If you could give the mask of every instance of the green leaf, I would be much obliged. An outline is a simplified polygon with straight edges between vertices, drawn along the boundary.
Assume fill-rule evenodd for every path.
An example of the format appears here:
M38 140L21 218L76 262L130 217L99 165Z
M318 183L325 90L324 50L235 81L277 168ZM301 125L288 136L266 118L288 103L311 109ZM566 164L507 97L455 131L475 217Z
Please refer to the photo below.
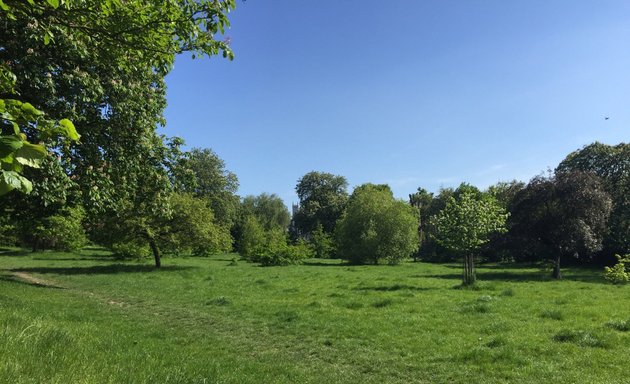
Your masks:
M5 11L9 11L9 7L1 0L0 1L0 8Z
M37 109L31 104L27 102L21 105L21 108L24 113L27 113L32 115L39 116L43 114L42 112Z
M0 195L3 195L15 189L27 194L32 191L32 184L30 181L14 171L2 171L0 175Z
M47 3L54 8L57 8L59 5L59 0L46 0Z
M32 144L28 143L24 143L22 147L16 151L15 156L15 160L20 164L31 167L35 168L39 168L42 159L44 159L47 155L47 151L43 145Z
M69 138L70 140L77 141L81 138L77 131L74 125L70 120L66 119L63 119L59 121L60 128L60 132L65 136Z
M50 37L47 33L45 34L44 35L44 45L49 45L50 41Z
M0 158L4 158L16 151L22 147L24 143L20 138L13 136L0 136Z

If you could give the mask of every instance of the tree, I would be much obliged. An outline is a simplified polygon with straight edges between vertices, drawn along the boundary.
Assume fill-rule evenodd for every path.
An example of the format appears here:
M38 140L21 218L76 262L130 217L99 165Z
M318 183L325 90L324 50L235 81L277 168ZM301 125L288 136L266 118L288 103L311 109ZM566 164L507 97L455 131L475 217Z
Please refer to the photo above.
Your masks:
M236 222L239 203L239 198L236 194L239 184L237 176L233 173L226 169L225 162L215 153L210 149L194 148L188 152L183 153L181 163L179 167L189 171L192 175L193 180L188 186L182 185L181 190L187 192L192 193L196 197L205 199L214 213L217 220L224 225L231 226Z
M534 177L523 190L516 195L510 220L510 229L514 237L522 237L529 247L539 245L554 260L553 278L561 279L561 257L571 255L583 258L589 258L602 248L602 242L607 226L606 224L611 212L611 199L604 189L599 177L592 173L576 172L556 172L556 175Z
M276 228L285 231L288 227L291 219L290 214L282 199L275 194L263 193L257 196L246 196L243 200L241 206L241 211L243 216L255 216L265 230L270 230Z
M349 200L346 211L337 224L336 233L337 248L340 256L353 263L362 263L371 262L375 264L382 260L386 260L389 264L396 264L408 257L418 248L418 211L402 200L396 200L388 186L384 185L363 184L354 190Z
M164 79L172 67L176 55L186 51L198 56L222 54L230 59L233 55L226 42L217 38L229 24L227 14L235 5L234 0L215 1L211 0L145 1L95 0L47 2L56 5L48 8L44 2L5 1L2 10L10 13L0 26L1 45L0 59L15 76L14 92L35 108L44 110L48 119L61 123L63 118L69 118L82 133L81 142L73 147L63 146L51 139L49 146L60 155L65 170L79 185L90 228L97 231L107 228L120 232L113 223L129 223L127 234L140 236L151 245L157 265L160 266L154 226L169 215L168 198L171 188L164 170L164 142L155 132L158 125L164 125L163 111L166 105ZM39 125L30 124L22 129L28 140L37 136Z
M434 198L433 194L422 188L418 188L414 194L410 194L409 197L410 204L418 210L419 226L418 224L419 251L422 250L424 245L429 241L427 231L429 220L429 210ZM420 256L420 252L414 253L414 261L417 261L417 257Z
M332 233L334 229L336 221L340 218L348 200L347 188L348 184L345 177L326 173L313 171L306 174L299 180L296 186L296 190L299 200L299 209L294 218L296 230L303 236L309 236L320 224L326 233Z
M189 194L181 193L173 193L170 197L170 205L173 212L168 219L162 223L158 240L166 250L177 253L190 253L196 256L205 256L216 253L230 251L232 247L232 241L229 228L215 221L212 210L207 206L206 202Z
M577 171L593 173L600 177L604 188L611 198L613 203L608 225L609 230L604 236L603 244L604 252L608 255L630 253L630 144L626 143L611 146L596 142L569 154L558 166L555 171L563 173Z
M476 274L474 264L475 253L489 240L489 236L493 233L505 231L505 222L508 215L497 203L494 198L487 196L481 197L472 191L467 191L460 194L458 198L450 197L445 208L432 220L436 230L436 238L438 242L448 249L459 252L464 253L464 262L463 285L470 285L476 282Z

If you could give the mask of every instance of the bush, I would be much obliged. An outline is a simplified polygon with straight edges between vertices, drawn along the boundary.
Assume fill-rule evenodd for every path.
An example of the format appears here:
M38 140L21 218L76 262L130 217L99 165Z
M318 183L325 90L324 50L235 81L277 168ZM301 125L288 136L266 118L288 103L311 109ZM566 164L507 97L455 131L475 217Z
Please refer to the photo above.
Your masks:
M333 258L335 255L335 248L334 241L331 235L325 232L324 231L322 226L318 225L316 229L312 232L310 240L309 245L313 253L313 257L322 258Z
M626 264L630 263L630 254L623 257L619 255L615 255L618 261L619 262L612 267L605 267L604 278L608 281L614 284L623 284L627 283L630 279L630 273L626 271Z
M239 243L241 247L241 255L250 261L260 263L264 266L300 264L306 258L312 257L312 251L305 242L301 241L294 245L287 244L287 237L285 232L278 228L265 232L254 217L244 227L242 239Z
M389 187L385 185L378 185L366 184L356 188L350 198L346 211L337 224L336 233L336 242L339 255L353 263L360 264L370 262L376 264L381 260L385 260L391 264L396 264L408 257L418 249L419 239L417 231L418 225L418 214L416 209L403 201L395 199Z
M232 240L229 229L216 223L215 217L213 212L202 199L196 198L189 194L176 194L171 195L170 201L173 213L168 223L170 229L163 240L164 249L177 254L182 253L190 253L196 256L204 256L219 252L226 252L232 249Z
M115 256L120 258L127 259L139 259L151 256L151 252L147 243L145 242L131 242L121 242L115 243L110 247Z
M26 245L30 245L35 249L50 249L64 251L74 251L79 249L87 244L87 238L82 223L84 216L84 212L81 206L76 207L65 207L57 214L39 220L30 231L24 231L29 234L23 237L23 241Z

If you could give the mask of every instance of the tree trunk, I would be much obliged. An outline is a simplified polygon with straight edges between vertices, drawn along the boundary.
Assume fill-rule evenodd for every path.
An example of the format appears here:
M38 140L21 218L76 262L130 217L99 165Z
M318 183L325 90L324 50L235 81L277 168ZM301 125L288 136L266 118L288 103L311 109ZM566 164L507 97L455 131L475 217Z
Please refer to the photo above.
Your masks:
M464 258L464 266L463 285L468 286L475 284L476 280L476 274L474 264L474 258L473 254L467 254Z
M560 267L561 254L559 252L554 263L553 271L552 273L552 277L555 279L562 279L562 277Z
M153 237L149 237L149 244L153 254L155 261L155 265L156 269L161 267L161 263L160 252L158 246Z

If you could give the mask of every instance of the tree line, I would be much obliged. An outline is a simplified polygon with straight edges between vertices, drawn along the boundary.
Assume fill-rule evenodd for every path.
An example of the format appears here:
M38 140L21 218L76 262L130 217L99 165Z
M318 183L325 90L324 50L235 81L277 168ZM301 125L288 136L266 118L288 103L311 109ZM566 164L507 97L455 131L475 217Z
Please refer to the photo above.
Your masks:
M220 37L229 24L227 16L236 4L233 0L181 0L167 1L73 0L37 1L5 0L0 1L0 129L0 210L0 242L40 249L75 250L90 242L105 246L121 257L153 257L158 268L163 253L202 255L235 250L249 260L268 265L299 263L307 257L338 257L354 263L398 263L407 258L429 261L465 260L464 282L474 283L474 260L552 261L556 278L560 276L561 262L610 263L616 255L630 253L630 151L628 143L614 146L594 143L568 155L553 172L537 176L527 183L517 181L499 183L483 191L466 184L432 193L420 187L405 201L395 199L388 185L364 184L349 192L345 177L323 172L309 172L298 180L296 188L300 206L292 216L280 198L273 194L238 197L238 179L211 149L197 148L184 151L184 140L157 135L157 128L166 124L163 114L166 103L165 79L178 55L234 57L226 39Z

